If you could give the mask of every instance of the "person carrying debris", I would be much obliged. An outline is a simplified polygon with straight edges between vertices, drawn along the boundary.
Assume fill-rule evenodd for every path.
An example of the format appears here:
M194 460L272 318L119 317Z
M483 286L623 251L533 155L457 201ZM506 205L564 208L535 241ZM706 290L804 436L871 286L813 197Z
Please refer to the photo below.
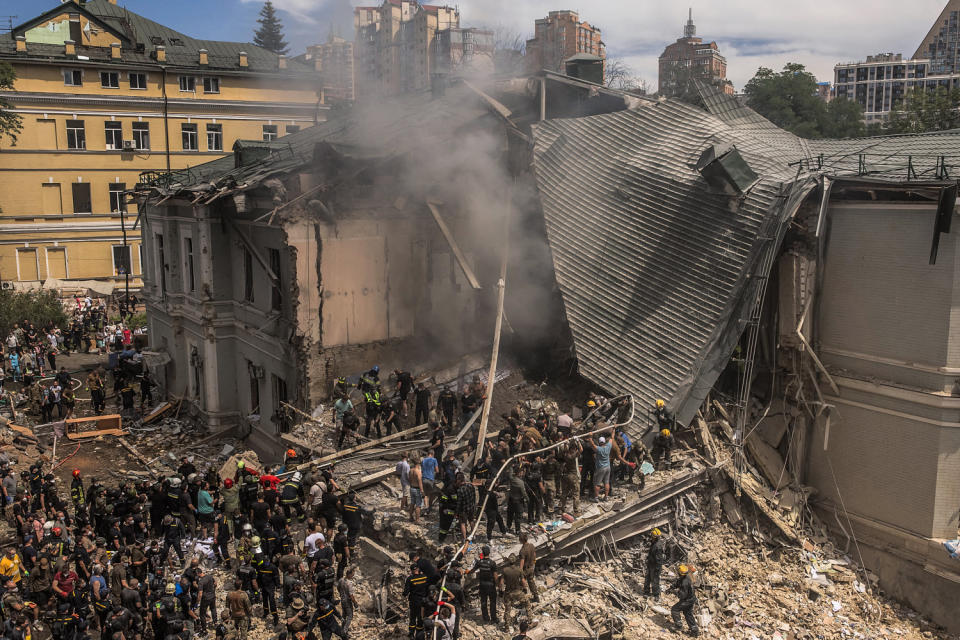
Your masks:
M660 528L654 528L651 533L652 542L647 552L646 561L646 573L644 581L643 592L645 596L652 595L655 601L659 601L661 593L661 572L665 557L665 545Z
M653 458L658 469L662 469L664 465L669 468L672 464L672 450L675 445L675 440L669 429L663 428L655 438L653 444Z
M681 564L678 568L678 578L671 591L675 591L679 601L671 607L671 614L677 633L683 630L682 618L686 620L691 636L699 636L699 628L693 612L697 602L694 587L690 575L694 568Z
M335 426L339 427L342 424L344 415L349 411L353 411L354 407L352 402L346 394L340 394L334 402L335 420Z

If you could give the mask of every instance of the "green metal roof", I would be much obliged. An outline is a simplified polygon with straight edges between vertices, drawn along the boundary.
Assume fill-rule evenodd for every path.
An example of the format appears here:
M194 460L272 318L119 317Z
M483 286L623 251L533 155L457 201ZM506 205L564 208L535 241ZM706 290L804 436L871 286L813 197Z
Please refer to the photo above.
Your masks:
M67 60L76 60L65 55L64 46L29 42L27 54L18 54L15 49L15 38L37 23L62 12L81 13L102 24L115 34L123 34L124 38L118 38L122 46L122 61L111 60L109 48L77 46L77 53L99 63L114 63L125 64L136 63L154 65L158 64L152 54L158 44L165 47L168 66L218 71L259 72L298 74L314 73L313 67L288 59L286 70L279 70L279 56L252 43L230 42L193 38L105 0L90 0L82 5L70 0L16 27L10 33L0 35L0 58L37 59L61 58ZM208 53L208 65L199 65L199 49L206 49ZM248 67L239 67L239 52L247 52Z

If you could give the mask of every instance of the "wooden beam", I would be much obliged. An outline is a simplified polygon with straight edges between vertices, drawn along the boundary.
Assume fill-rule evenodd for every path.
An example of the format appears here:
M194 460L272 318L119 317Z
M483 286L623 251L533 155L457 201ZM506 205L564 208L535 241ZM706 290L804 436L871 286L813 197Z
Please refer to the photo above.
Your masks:
M372 448L380 444L400 439L406 436L414 434L427 428L429 424L425 423L420 425L374 440L346 449L303 463L303 466L312 467L335 461L346 456Z
M451 248L456 258L468 281L473 289L481 289L479 283L461 250L443 219L435 204L428 201L427 205L431 212L437 224Z

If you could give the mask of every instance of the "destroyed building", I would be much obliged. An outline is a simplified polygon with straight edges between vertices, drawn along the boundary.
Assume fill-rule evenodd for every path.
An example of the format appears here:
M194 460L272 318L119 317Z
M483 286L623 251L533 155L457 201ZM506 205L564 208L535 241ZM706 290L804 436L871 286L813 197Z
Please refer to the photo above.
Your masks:
M187 395L210 423L245 425L259 450L278 450L282 401L308 412L328 393L333 378L377 364L387 368L469 353L489 340L504 214L512 207L511 230L530 244L510 253L506 313L519 345L533 333L548 333L570 351L580 375L610 394L630 393L641 407L662 397L684 427L709 403L720 408L738 455L732 464L772 487L769 499L807 501L842 540L850 540L887 592L956 630L960 625L952 604L960 574L939 543L957 531L960 402L955 396L957 356L954 311L960 264L951 224L955 205L958 156L949 155L960 136L953 133L854 140L804 140L779 129L730 97L708 92L705 110L673 100L638 99L549 73L480 90L464 83L390 101L372 118L358 110L270 144L238 142L233 156L142 185L147 307L153 345L171 355L165 381L168 392ZM640 410L628 431L635 438L650 432L651 419ZM559 322L549 330L531 323L525 307Z

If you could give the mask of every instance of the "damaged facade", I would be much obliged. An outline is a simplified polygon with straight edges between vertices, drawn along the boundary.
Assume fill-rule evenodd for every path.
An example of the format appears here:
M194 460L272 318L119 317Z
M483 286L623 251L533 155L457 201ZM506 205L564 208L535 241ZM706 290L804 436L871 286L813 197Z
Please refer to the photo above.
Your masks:
M777 128L730 97L709 93L705 110L674 101L640 100L545 72L540 77L503 83L483 93L465 84L391 101L372 116L359 110L270 144L238 143L234 156L143 185L146 299L155 346L170 353L167 392L187 395L210 422L248 426L254 446L267 452L280 449L281 401L309 411L325 398L335 377L379 366L426 366L470 352L489 339L507 185L513 185L511 230L542 241L511 252L506 308L515 348L537 331L561 336L582 375L610 394L630 393L641 407L663 397L681 425L692 423L707 401L724 407L737 450L737 473L760 477L776 491L805 496L842 539L855 536L865 564L879 574L881 587L949 627L960 628L952 603L960 576L938 543L956 532L960 477L960 400L953 395L960 359L953 311L960 292L960 253L950 229L956 193L956 133L841 141L800 139ZM531 306L563 325L547 333L522 312ZM650 419L640 411L628 431L635 439L649 433Z

